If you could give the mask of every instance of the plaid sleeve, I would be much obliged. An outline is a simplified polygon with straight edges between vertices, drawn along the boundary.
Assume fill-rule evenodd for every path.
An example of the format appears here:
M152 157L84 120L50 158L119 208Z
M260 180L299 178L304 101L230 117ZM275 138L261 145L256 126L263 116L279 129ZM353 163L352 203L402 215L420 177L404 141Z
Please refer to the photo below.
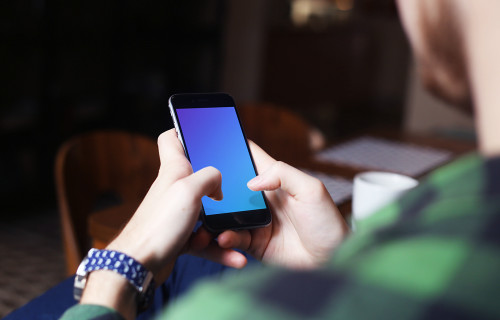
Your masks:
M367 319L500 319L500 294L500 234L497 230L500 222L500 159L485 161L477 156L470 156L429 176L425 183L396 203L390 205L359 226L359 231L345 242L324 269L306 272L269 268L256 270L220 281L204 283L169 309L164 319Z
M125 320L121 315L113 309L106 307L98 305L82 304L83 305L77 304L69 309L61 316L60 320L76 320L74 319L83 320Z

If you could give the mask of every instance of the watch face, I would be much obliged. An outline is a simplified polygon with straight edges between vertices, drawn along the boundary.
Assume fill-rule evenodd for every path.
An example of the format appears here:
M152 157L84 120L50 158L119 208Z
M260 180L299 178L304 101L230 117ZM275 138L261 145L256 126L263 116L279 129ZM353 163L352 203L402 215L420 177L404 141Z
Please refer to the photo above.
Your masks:
M82 294L86 284L86 276L76 275L75 278L74 282L73 295L75 300L80 301Z

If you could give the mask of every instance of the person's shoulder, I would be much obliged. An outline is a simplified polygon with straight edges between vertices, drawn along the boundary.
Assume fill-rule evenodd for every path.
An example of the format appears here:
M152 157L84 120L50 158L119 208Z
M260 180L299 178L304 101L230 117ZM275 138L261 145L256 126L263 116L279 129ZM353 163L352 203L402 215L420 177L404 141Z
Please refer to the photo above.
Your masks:
M333 257L330 266L338 272L343 271L347 279L354 279L362 287L374 288L383 298L394 293L402 305L411 304L430 314L440 308L451 317L452 312L472 316L486 315L500 317L500 312L496 306L500 292L497 285L500 281L500 275L497 271L500 266L500 234L497 230L500 222L500 158L484 158L477 154L470 154L429 175L418 188L376 214L366 226L346 240ZM438 309L432 310L423 304L417 307L418 302L425 300Z

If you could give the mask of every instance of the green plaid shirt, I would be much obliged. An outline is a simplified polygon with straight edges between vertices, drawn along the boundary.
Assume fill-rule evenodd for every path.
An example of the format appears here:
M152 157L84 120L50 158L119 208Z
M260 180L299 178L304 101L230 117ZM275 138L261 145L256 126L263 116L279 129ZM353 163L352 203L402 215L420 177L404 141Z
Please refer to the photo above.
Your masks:
M346 240L323 269L311 271L295 271L270 267L256 269L201 284L167 310L160 319L393 319L500 319L500 158L486 160L477 155L470 155L435 172L421 185L398 201L358 224L357 232ZM76 306L69 311L83 313L88 320L98 315L93 312L106 310L109 316L115 315L111 310L92 306Z

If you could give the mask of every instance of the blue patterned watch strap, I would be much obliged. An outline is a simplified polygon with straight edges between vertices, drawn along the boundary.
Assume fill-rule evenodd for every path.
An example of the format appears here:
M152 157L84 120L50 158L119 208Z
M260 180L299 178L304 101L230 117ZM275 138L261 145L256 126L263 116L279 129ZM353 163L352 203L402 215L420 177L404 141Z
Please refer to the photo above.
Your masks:
M93 271L102 270L110 270L116 272L127 279L139 292L139 309L143 309L147 307L152 300L154 292L154 281L152 278L152 274L141 264L134 259L120 252L109 250L99 250L94 248L89 251L87 256L82 262L78 269L77 274L87 274ZM79 269L83 267L83 271Z

